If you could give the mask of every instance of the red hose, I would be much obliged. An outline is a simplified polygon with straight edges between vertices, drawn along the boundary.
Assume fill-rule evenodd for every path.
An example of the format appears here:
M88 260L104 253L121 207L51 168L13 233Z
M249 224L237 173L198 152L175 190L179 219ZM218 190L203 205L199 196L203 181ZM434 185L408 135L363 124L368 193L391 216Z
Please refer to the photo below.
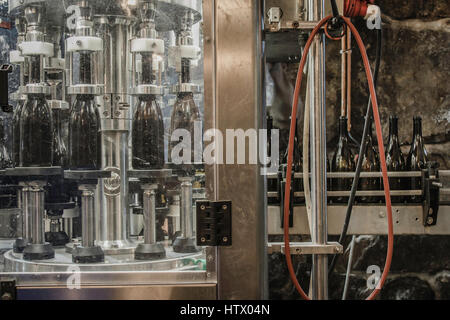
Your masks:
M364 44L357 30L348 18L343 17L346 24L350 27L351 31L355 38L362 56L370 92L376 129L382 172L388 221L388 246L386 262L381 278L375 289L366 300L373 300L378 295L386 280L390 269L393 253L393 243L394 239L393 228L392 209L389 184L381 124L375 87L368 57ZM293 157L295 130L298 102L302 80L303 72L306 62L309 50L314 39L320 30L333 16L328 16L321 20L313 30L305 46L305 49L299 66L296 84L294 93L292 110L288 152L285 195L284 206L284 227L289 226L289 210ZM284 232L285 251L286 261L290 276L297 290L303 299L311 300L301 287L296 277L292 262L290 251L289 232L289 228L285 227Z

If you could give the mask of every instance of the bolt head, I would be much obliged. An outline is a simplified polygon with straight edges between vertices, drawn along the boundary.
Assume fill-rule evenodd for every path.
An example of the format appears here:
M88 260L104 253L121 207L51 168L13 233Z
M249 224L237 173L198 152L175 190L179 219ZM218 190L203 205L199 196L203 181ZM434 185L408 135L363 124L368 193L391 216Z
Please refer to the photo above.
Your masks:
M433 217L428 217L427 221L427 225L428 223L430 225L434 223L434 221Z

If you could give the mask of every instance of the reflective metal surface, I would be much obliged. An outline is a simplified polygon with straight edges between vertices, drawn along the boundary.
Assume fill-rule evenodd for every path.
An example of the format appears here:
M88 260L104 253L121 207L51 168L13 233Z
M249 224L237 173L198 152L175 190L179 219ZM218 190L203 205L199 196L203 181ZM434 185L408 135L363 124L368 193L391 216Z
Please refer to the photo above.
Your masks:
M424 227L423 206L395 205L394 203L393 207L394 231L395 235L422 235L426 234L435 235L445 235L450 234L450 206L440 206L437 225L432 227ZM348 231L348 235L382 235L387 234L388 227L387 225L386 208L382 205L356 205L353 209L352 219ZM337 206L328 206L328 234L333 235L340 235L344 221L347 209L345 205ZM290 229L290 234L310 234L307 215L305 207L294 207L294 215L293 228ZM281 227L280 210L280 206L268 206L268 233L271 235L281 235L285 233Z
M261 47L260 2L248 0L239 1L233 0L210 0L204 2L203 12L204 16L205 62L205 129L214 128L226 133L226 129L240 128L244 130L262 128L265 113L262 102L261 81L262 62ZM219 248L218 273L218 290L220 299L261 299L266 297L267 271L265 248L265 237L264 178L261 174L259 165L215 165L206 167L207 177L207 188L208 198L212 200L233 199L233 246L228 248Z

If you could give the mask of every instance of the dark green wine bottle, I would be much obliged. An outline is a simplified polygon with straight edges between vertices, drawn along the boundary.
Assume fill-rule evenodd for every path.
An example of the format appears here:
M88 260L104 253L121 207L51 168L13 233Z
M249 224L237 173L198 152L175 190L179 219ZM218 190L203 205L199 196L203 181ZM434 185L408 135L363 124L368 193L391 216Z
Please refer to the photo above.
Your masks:
M414 117L413 140L407 161L407 170L412 171L420 171L427 168L428 158L428 154L424 142L422 134L422 117ZM411 190L422 190L422 180L420 177L410 178L410 186L409 186ZM418 203L422 201L422 196L411 196L411 202Z
M389 135L389 139L388 146L386 152L386 160L387 168L389 172L399 172L406 171L406 163L403 155L401 149L398 134L398 116L391 116L390 119ZM405 178L398 178L389 178L390 186L390 190L408 190L406 183ZM396 203L400 203L404 202L405 198L400 196L398 197L392 197L392 202Z
M367 135L365 139L365 151L362 164L362 172L380 172L380 163L379 159L378 154L373 144L372 133L372 121L370 121L368 130ZM380 190L380 178L360 178L358 190L363 191L375 191ZM357 197L357 201L363 203L372 203L377 202L377 196L363 196L361 197Z
M347 118L342 116L339 120L339 139L336 152L335 153L332 162L332 172L355 172L355 164L353 155L348 143ZM353 179L345 178L333 178L331 182L331 191L350 191L352 184ZM341 203L348 203L348 197L338 197L331 200L334 202Z
M70 167L73 170L99 170L101 166L101 128L99 112L94 99L94 95L78 95L71 109L69 125L69 133Z
M161 109L154 95L149 95L139 97L134 116L132 133L133 143L132 151L133 157L133 169L161 169L164 165L165 161L164 154L164 124Z
M51 110L45 98L44 94L29 94L21 115L20 125L21 137L20 162L22 167L51 167L53 163L53 123Z

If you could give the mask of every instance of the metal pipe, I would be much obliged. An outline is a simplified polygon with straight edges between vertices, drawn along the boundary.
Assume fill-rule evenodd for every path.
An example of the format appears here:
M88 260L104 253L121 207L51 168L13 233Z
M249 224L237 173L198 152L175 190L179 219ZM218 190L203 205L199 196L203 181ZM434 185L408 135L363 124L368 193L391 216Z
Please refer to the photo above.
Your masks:
M192 186L192 177L179 179L182 181L181 186L181 229L182 237L189 238L193 238L193 216L192 199L193 195Z
M312 242L316 244L327 244L327 196L325 190L327 190L326 175L326 128L325 97L325 42L324 35L316 36L313 47L312 60L313 72L311 72L312 83L311 92L314 102L311 106L311 152L312 190L316 190L312 195ZM327 255L313 255L312 280L312 299L317 300L324 300L328 299L328 259ZM309 0L309 19L317 21L323 18L324 10L324 0Z
M21 191L21 206L20 206L22 210L22 221L23 225L22 234L23 239L30 241L32 237L31 226L30 205L30 195L29 188L28 186L24 186Z
M44 244L44 212L45 208L44 205L45 197L45 193L42 184L35 184L30 187L29 193L30 201L30 205L31 223L32 221L31 230L31 238L32 244Z
M144 244L156 244L156 192L155 190L159 187L156 185L150 185L148 186L143 186L144 191L143 196L143 203L144 225Z
M83 185L79 188L81 192L82 190L81 201L82 229L82 246L86 248L90 247L94 247L95 241L95 222L94 217L95 211L94 194L97 185Z

